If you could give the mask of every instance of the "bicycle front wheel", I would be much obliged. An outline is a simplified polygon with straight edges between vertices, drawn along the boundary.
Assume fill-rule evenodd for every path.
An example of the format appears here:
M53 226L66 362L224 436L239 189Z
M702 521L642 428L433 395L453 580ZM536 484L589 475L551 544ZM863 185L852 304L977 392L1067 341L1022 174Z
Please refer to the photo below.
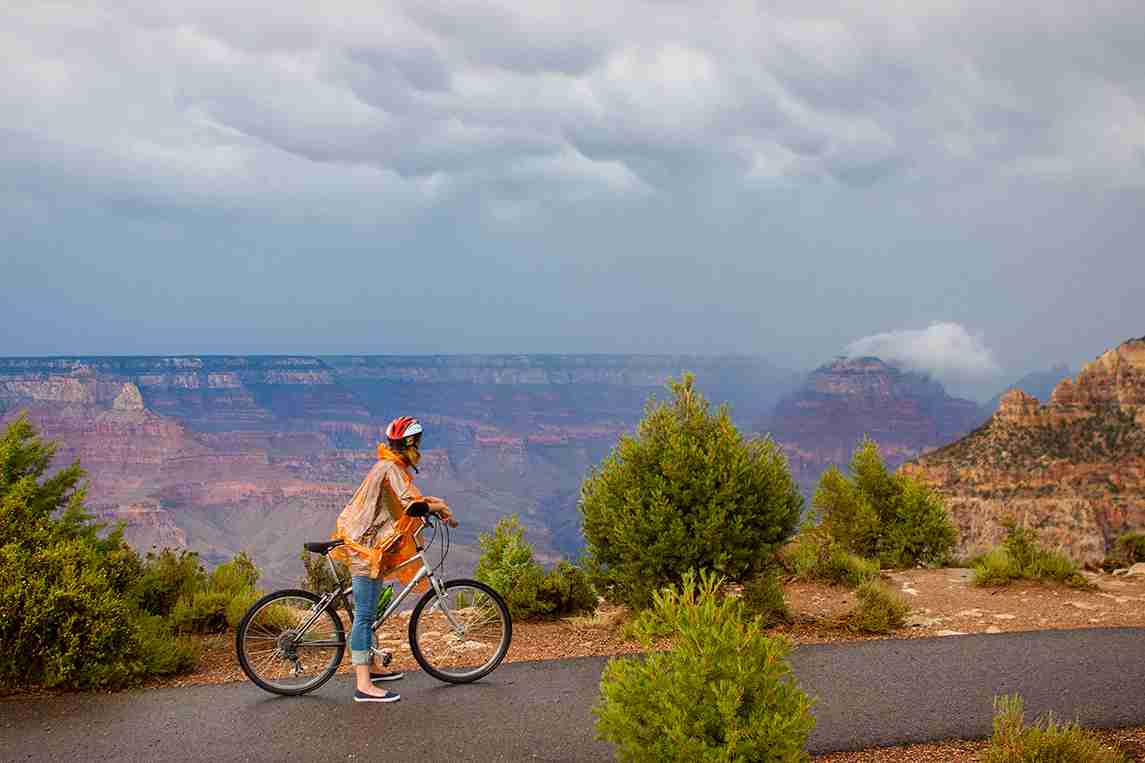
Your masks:
M413 655L425 672L437 679L452 683L468 683L486 676L499 665L508 651L512 635L512 623L508 607L494 589L477 580L456 579L444 582L442 596L432 587L416 604L409 621L409 639Z
M299 695L316 689L328 681L336 672L344 655L346 640L344 628L340 618L331 607L319 610L320 597L308 591L287 589L266 595L252 606L241 621L236 633L236 649L239 663L247 677L264 690L281 695Z

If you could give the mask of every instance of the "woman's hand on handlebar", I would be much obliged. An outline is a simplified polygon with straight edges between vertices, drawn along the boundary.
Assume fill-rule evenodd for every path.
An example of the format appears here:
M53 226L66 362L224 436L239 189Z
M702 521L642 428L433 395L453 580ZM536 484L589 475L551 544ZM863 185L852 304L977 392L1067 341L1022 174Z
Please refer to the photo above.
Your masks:
M450 512L448 504L440 498L433 496L426 496L421 499L426 502L429 507L430 511L436 514L448 524L452 528L458 527L459 523Z

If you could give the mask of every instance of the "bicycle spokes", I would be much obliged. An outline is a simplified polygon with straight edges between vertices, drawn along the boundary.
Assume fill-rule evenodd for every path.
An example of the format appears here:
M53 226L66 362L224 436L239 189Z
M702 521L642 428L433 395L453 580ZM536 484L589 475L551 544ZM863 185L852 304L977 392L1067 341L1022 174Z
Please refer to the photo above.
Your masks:
M495 660L499 661L507 642L509 625L497 601L482 589L463 585L450 585L444 596L436 595L435 600L420 613L414 633L421 654L436 670L453 677L461 677L482 669Z

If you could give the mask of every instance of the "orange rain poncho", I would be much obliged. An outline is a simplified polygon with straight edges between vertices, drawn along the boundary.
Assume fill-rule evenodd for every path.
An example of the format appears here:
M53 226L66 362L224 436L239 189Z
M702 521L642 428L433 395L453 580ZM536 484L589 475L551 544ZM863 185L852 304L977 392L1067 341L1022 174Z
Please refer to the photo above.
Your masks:
M349 564L352 576L367 575L373 578L384 578L416 553L416 535L423 526L422 519L405 516L405 510L423 496L413 483L404 459L384 445L378 445L378 459L338 518L333 538L342 540L347 544L332 551L331 556ZM396 577L406 584L417 572L417 565L409 565L397 571Z

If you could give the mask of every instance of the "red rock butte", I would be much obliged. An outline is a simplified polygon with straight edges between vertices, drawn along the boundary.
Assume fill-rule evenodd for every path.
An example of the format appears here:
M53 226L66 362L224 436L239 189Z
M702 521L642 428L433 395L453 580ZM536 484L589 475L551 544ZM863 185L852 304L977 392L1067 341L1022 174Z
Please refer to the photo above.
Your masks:
M1061 380L1045 405L1017 389L1005 393L989 422L966 437L904 466L904 470L928 482L943 494L961 535L959 552L965 556L983 552L999 542L1004 534L1003 522L1013 520L1037 530L1043 541L1081 562L1100 563L1121 533L1145 529L1145 342L1145 338L1127 341L1084 366L1076 377Z

